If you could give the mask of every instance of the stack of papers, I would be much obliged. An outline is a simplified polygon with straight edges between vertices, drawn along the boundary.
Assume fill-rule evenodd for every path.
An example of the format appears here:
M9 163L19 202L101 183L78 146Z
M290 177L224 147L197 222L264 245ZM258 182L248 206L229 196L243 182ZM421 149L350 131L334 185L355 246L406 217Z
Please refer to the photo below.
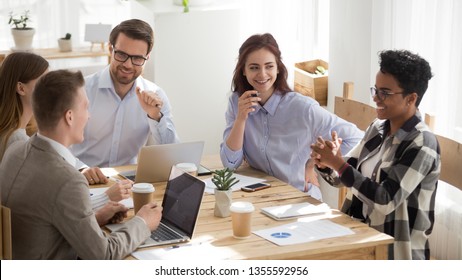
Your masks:
M99 195L105 192L109 187L105 187L101 188L91 188L89 189L90 193L90 195ZM130 196L130 198L124 199L119 202L120 203L126 206L126 207L131 209L135 207L134 206L133 200Z
M266 215L276 220L282 220L300 217L300 216L315 215L324 214L330 210L329 206L324 203L317 205L312 204L307 202L303 202L305 203L291 204L278 206L261 208L261 212Z

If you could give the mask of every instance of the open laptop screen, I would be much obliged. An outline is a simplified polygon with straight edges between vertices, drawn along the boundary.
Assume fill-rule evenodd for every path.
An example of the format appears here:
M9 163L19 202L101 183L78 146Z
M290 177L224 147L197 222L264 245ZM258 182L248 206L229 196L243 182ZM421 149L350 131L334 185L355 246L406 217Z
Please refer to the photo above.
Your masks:
M171 171L171 167L176 164L185 162L192 163L199 167L204 145L204 141L198 141L194 142L188 142L165 144L146 146L142 147L139 152L138 163L136 171L135 183L144 182L163 182L168 180Z
M204 192L205 183L199 179L173 166L171 172L162 204L163 210L162 221L170 223L174 225L191 237L193 233L199 210Z

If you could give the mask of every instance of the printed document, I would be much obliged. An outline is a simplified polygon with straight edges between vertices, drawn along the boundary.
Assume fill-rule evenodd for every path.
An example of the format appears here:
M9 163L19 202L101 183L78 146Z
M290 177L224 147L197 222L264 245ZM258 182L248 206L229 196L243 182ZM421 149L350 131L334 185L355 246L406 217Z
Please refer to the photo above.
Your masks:
M253 231L253 233L274 243L279 246L290 245L309 242L324 239L354 234L352 230L346 227L337 224L328 220L320 220L300 219L296 222L287 224L276 227L261 230Z

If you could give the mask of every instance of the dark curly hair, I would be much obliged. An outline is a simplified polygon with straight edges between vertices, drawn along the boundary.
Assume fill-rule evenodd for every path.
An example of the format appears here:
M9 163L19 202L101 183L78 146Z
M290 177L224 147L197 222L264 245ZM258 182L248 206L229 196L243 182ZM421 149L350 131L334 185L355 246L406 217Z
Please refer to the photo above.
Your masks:
M416 92L418 96L416 103L417 108L420 103L428 87L428 82L432 77L431 68L428 62L418 55L406 50L386 50L379 53L380 59L380 72L390 74L396 78L400 87L404 90L405 95Z

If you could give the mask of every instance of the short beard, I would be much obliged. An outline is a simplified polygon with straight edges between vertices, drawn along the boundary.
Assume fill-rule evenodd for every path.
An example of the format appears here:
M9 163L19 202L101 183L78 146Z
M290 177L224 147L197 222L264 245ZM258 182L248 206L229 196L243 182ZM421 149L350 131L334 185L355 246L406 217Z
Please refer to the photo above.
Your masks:
M119 68L119 67L122 68L124 67L119 66L115 68L117 69L116 70L114 74L111 70L111 76L119 83L124 85L128 85L134 82L141 74L141 73L136 74L131 78L121 78L118 76Z

